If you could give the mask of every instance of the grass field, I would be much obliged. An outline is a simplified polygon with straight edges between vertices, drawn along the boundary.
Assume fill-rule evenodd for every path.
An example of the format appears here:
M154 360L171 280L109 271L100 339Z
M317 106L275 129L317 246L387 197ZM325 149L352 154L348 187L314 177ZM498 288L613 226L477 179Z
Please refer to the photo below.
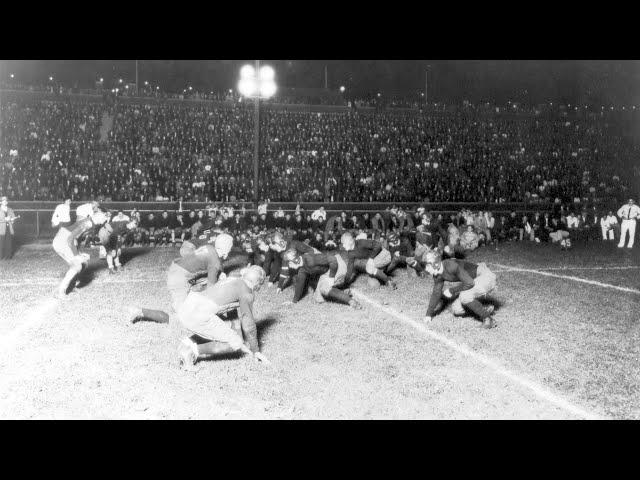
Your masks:
M498 287L491 300L497 307L497 328L486 332L472 317L458 318L445 311L427 325L422 323L433 280L419 279L403 271L396 272L398 291L370 287L363 277L354 286L365 309L359 312L331 303L316 304L309 294L297 305L282 304L292 298L292 288L276 296L265 284L256 301L261 347L273 364L267 367L242 356L200 362L196 373L181 371L175 357L182 332L172 319L171 325L126 322L125 312L128 305L170 309L164 273L178 249L130 250L126 271L110 277L104 260L97 259L97 250L92 251L91 279L61 302L50 296L66 267L48 246L23 246L11 261L0 263L0 418L15 418L344 419L553 419L608 418L640 419L640 321L640 253L601 243L578 245L566 253L554 246L517 243L475 251L469 259L487 262L498 278Z

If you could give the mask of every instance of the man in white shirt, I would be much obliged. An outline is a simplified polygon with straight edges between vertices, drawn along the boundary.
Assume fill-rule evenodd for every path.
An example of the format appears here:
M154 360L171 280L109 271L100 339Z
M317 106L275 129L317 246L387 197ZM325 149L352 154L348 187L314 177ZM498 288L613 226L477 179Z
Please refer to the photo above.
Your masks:
M566 216L567 228L570 230L577 229L579 225L579 220L577 216L572 212Z
M327 213L322 205L319 209L314 211L311 216L312 220L318 220L321 218L324 220L326 220Z
M51 223L54 228L59 227L65 227L71 224L70 211L70 205L71 201L69 197L61 204L57 205L52 216Z
M76 208L76 213L77 219L86 218L91 216L98 211L99 204L96 200L92 202L83 204Z
M618 245L619 249L623 247L626 239L626 233L629 232L629 239L627 248L633 248L637 218L640 218L640 208L635 204L633 199L629 199L628 203L624 205L618 210L617 214L621 219L621 231L620 240Z
M606 241L608 235L608 239L612 241L615 240L615 227L618 223L616 216L614 215L612 211L609 211L608 215L603 215L600 220L600 224L602 232L602 238Z

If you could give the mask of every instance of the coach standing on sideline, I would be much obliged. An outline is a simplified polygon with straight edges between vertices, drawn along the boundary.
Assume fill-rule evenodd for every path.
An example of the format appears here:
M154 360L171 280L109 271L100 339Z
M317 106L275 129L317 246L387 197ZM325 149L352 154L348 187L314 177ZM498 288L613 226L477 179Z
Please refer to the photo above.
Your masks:
M71 224L70 211L70 205L71 201L69 197L61 204L57 205L52 216L51 223L54 228L62 227L66 227Z
M618 210L617 214L621 219L621 231L620 240L618 246L620 248L624 247L627 230L629 233L629 239L627 248L632 248L634 244L634 240L637 220L640 216L640 208L635 204L633 199L629 199L628 203L624 205Z
M8 207L8 200L6 196L0 198L0 260L10 259L12 255L12 243L14 232L13 221L16 217L14 211Z

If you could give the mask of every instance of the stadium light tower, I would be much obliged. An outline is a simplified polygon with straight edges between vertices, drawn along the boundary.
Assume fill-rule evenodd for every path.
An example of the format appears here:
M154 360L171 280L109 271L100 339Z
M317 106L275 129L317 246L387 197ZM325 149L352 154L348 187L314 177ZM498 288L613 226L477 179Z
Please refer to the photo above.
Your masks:
M259 161L260 133L260 100L270 98L276 93L277 87L274 79L275 75L274 69L267 65L260 67L260 60L255 60L255 67L248 65L244 65L240 71L240 79L238 85L238 89L241 95L245 97L254 99L254 200L257 209L259 199L258 181Z

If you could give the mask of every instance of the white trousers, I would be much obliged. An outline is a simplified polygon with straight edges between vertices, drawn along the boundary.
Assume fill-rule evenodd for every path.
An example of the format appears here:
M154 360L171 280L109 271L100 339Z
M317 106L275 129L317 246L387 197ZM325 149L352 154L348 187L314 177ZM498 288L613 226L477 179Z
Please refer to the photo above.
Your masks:
M602 232L602 236L603 240L607 240L607 231L608 233L608 240L612 240L611 241L615 240L614 236L614 232L615 233L613 228L609 229L605 228L606 227L601 226Z
M636 220L622 220L621 227L621 233L619 242L618 247L623 247L626 239L626 234L628 230L629 233L629 239L627 247L632 248L634 244L635 231L636 227Z

